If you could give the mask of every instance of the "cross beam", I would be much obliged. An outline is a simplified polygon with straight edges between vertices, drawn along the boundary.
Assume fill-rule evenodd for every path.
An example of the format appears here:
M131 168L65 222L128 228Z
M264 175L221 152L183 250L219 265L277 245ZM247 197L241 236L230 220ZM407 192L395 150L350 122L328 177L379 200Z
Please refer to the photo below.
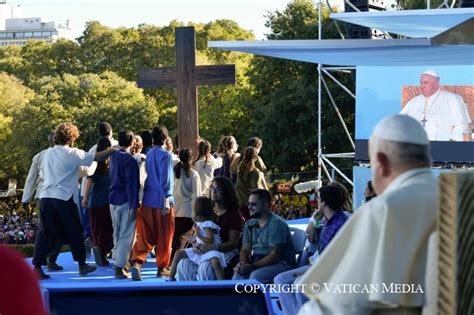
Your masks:
M138 74L138 86L142 88L175 87L177 91L178 111L178 136L180 148L187 147L196 148L196 141L199 137L199 131L197 97L197 86L208 85L235 84L235 65L212 65L196 66L195 49L195 36L194 27L178 27L175 29L176 51L176 67L167 67L147 69L140 70Z

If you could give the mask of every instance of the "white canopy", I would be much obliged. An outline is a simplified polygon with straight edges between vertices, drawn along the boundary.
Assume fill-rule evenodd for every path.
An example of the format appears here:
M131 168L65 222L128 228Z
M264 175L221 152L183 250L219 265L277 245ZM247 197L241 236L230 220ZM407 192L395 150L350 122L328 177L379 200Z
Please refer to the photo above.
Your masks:
M315 63L320 63L328 65L378 66L417 65L459 65L474 64L474 45L433 45L430 39L401 39L367 40L356 39L358 40L288 40L266 41L209 41L208 47L255 54L265 56Z
M465 21L474 16L474 8L458 8L454 9L411 10L399 11L365 12L336 13L332 13L330 17L337 20L360 25L413 38L431 38Z

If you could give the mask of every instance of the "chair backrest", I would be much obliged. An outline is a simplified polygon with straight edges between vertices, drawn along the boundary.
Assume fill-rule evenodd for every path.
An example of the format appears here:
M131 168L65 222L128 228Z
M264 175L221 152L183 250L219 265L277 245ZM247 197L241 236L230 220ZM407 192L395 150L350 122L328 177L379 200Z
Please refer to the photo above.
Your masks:
M290 227L290 231L292 235L292 238L294 250L297 255L301 254L304 248L307 236L306 237L306 232L298 228L294 227Z

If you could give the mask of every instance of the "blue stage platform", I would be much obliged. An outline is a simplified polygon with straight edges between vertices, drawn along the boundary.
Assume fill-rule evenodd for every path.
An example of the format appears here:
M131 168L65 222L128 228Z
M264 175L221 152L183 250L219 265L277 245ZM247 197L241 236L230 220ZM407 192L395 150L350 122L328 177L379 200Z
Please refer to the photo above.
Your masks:
M142 268L143 281L135 281L131 279L119 280L114 278L113 263L108 267L98 267L96 271L83 277L78 274L78 265L73 261L71 253L61 253L58 259L57 263L65 268L57 272L47 272L52 279L40 281L46 306L53 315L96 314L112 314L116 315L127 314L167 314L171 315L184 314L224 314L228 315L237 314L281 314L275 297L259 290L255 293L238 293L235 288L237 283L256 284L256 282L248 281L166 282L164 278L156 278L156 266L153 259L149 258ZM87 263L94 263L93 256ZM27 259L30 264L32 259Z
M52 315L98 314L103 315L111 314L116 315L127 314L164 314L168 315L189 314L197 315L222 314L228 315L239 314L273 315L282 314L276 296L258 289L256 293L237 293L236 288L237 283L258 284L253 281L245 281L165 282L165 278L156 278L156 267L155 260L149 257L142 267L142 273L143 281L134 281L130 279L119 280L114 278L113 262L107 267L98 267L96 271L84 277L79 275L77 263L72 260L72 256L69 252L59 254L57 263L64 267L64 271L48 272L52 279L40 281L46 306ZM288 221L289 226L305 229L309 218ZM94 264L93 256L86 262ZM31 265L31 257L27 262Z

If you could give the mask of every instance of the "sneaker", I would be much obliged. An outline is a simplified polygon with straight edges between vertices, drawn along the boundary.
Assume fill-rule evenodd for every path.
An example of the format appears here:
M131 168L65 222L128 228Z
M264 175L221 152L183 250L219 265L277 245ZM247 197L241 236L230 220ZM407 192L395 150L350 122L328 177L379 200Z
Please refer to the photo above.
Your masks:
M35 267L34 270L38 276L40 280L50 279L50 276L44 273L44 272L41 267Z
M123 269L119 267L115 266L115 270L114 277L117 279L128 279L132 276L130 274Z
M131 271L132 279L135 281L142 281L141 270L141 265L137 263L134 263L130 270Z
M92 265L84 264L86 265L79 266L79 274L82 276L84 276L96 270L97 268L96 266Z
M47 264L47 270L50 271L59 271L64 269L64 268L56 263L56 261L49 260Z

